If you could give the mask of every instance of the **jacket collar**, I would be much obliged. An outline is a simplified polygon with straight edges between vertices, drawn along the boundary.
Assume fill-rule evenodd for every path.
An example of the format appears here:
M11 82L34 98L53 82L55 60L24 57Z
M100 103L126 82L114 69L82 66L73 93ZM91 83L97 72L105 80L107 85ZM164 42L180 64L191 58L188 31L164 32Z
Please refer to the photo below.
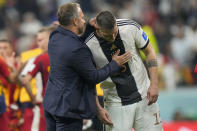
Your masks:
M61 33L65 35L68 35L76 39L80 40L80 37L75 34L75 33L60 26L58 26L56 30Z

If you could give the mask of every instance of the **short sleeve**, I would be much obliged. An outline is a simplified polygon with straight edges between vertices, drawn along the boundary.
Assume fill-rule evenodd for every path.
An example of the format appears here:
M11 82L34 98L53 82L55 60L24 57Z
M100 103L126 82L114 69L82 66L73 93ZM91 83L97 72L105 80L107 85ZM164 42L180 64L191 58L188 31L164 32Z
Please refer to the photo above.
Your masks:
M36 75L40 70L39 66L40 68L39 63L39 57L37 57L32 64L33 64L33 66L32 70L29 70L28 73L29 74L33 77L37 76Z
M25 76L27 73L32 71L35 67L34 60L35 62L36 57L29 59L27 63L22 71L20 75L23 76Z
M149 43L149 38L148 37L141 27L140 28L136 28L135 38L135 42L138 48L141 49L145 49Z

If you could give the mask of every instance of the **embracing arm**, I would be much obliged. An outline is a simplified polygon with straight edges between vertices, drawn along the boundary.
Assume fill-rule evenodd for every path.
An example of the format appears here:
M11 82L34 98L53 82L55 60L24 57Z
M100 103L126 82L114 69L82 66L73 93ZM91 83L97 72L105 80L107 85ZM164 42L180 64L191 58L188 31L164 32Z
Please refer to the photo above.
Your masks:
M73 54L71 58L72 59L71 62L73 67L76 72L78 72L80 76L86 80L88 82L94 84L96 84L106 79L110 76L114 74L115 72L119 70L119 66L120 66L125 63L130 59L130 54L131 53L127 52L119 57L118 55L120 51L117 51L114 56L112 61L108 64L104 66L104 67L97 70L94 63L93 57L88 47L83 47L73 52Z

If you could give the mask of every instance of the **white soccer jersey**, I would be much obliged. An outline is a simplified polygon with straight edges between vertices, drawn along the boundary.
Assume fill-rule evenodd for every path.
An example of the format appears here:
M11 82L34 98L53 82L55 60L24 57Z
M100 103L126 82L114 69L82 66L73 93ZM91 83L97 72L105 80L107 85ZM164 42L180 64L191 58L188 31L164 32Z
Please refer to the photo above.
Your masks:
M111 61L112 54L118 49L120 49L120 54L122 54L126 51L130 51L131 53L131 58L128 63L125 64L126 70L124 70L124 69L113 76L110 77L106 80L101 83L101 87L103 88L104 94L104 98L105 102L121 102L123 106L124 105L132 104L141 100L147 95L147 89L148 89L150 85L150 81L148 77L147 71L143 63L138 50L143 49L148 45L149 41L148 37L146 35L139 25L135 22L130 20L124 19L117 19L118 31L119 29L118 34L116 38L114 43L110 43L110 44L106 41L98 37L95 33L91 33L89 37L87 38L85 42L90 49L93 55L97 68L101 68L107 64Z

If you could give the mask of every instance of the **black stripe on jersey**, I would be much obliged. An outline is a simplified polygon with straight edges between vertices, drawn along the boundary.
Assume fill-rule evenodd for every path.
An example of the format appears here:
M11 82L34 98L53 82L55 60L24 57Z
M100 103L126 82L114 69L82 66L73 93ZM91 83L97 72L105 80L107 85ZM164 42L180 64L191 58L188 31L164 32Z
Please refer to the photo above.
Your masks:
M116 21L118 22L116 23L126 22L130 22L134 23L140 27L140 25L136 22L132 20L126 19L120 19Z
M134 25L135 26L140 30L140 28L134 24L130 24L127 23L123 24L118 24L118 26L130 25Z
M124 69L123 69L116 73L112 76L110 76L113 82L116 86L117 93L121 100L122 105L127 105L135 103L141 100L142 100L140 93L138 91L137 85L133 75L131 71L128 63L124 64ZM113 43L109 43L103 39L99 37L95 34L96 37L99 43L104 54L109 62L112 60L112 57L115 52L119 49L120 49L120 55L124 54L125 52L125 48L119 32L118 33L114 42ZM114 48L111 47L113 46Z
M122 25L123 24L130 25L134 25L139 29L142 27L137 23L135 21L127 20L119 20L121 21L117 21L117 25Z
M149 38L144 47L140 48L142 50L144 49L148 46L149 42Z
M86 44L88 41L94 37L94 32L92 32L86 39L84 43Z

